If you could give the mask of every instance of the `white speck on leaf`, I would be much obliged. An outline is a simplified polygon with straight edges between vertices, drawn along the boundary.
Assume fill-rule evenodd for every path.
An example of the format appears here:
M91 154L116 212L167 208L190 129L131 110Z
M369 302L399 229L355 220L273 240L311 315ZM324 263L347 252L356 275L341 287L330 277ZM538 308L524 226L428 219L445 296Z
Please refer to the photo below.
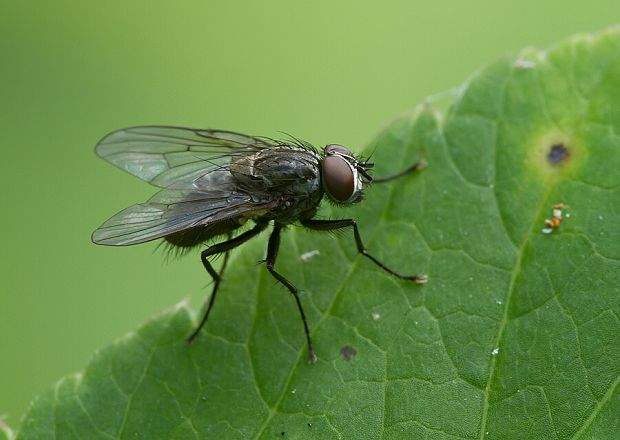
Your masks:
M491 352L491 355L495 356L496 355L499 353L499 347L494 348Z
M380 319L381 315L377 312L372 312L371 315L372 319L375 320L375 321Z
M528 60L519 59L514 62L514 67L524 69L531 69L535 67L536 63L532 61Z
M300 259L304 262L307 262L314 257L320 255L320 251L315 249L304 253L300 255Z

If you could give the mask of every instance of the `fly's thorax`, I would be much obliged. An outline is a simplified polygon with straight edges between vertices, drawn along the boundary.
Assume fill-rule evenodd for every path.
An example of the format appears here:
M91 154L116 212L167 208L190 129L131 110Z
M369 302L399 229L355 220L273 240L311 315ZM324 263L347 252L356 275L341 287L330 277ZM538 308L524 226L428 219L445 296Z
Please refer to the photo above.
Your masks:
M274 193L283 193L302 196L320 190L320 183L319 156L312 151L288 146L267 148L252 154L240 157L232 162L230 166L230 172L239 182L243 186L251 190L268 191Z
M274 202L276 206L260 216L260 218L286 223L293 222L303 218L307 218L311 213L315 213L323 194L320 177L320 156L312 150L289 146L279 146L271 148L266 148L255 153L236 158L229 167L231 175L237 180L239 188L251 196Z
M373 165L358 161L349 150L342 146L337 144L329 144L324 149L324 156L321 166L321 179L324 191L332 201L338 204L350 204L360 202L363 197L364 182L370 182L370 178L365 170Z

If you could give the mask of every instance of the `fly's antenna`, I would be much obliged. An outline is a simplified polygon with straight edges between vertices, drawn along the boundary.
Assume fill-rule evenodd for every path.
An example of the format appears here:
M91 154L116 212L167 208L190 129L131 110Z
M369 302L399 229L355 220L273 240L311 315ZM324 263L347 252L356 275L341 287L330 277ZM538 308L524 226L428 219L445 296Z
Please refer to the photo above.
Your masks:
M360 162L364 168L369 169L374 167L374 163L369 162L373 156L376 151L376 145L375 147L367 158L365 158L365 159L361 157L360 160Z
M366 170L366 167L362 164L361 164L356 167L358 172L365 178L370 182L373 180Z

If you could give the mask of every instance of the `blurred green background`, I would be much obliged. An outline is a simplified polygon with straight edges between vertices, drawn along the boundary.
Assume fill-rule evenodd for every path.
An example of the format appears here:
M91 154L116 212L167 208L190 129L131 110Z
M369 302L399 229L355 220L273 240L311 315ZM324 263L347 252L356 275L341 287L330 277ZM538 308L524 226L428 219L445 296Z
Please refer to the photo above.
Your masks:
M544 47L566 36L583 31L598 30L617 22L617 1L580 2L523 0L504 4L490 0L442 2L390 1L381 2L280 0L255 2L77 2L4 2L0 15L1 81L0 86L2 225L3 239L0 248L0 411L15 428L30 399L63 375L80 370L97 348L128 332L160 310L187 297L197 306L205 299L208 279L196 255L166 263L154 244L125 248L98 247L89 243L92 230L118 210L149 197L155 190L97 158L92 151L96 141L110 130L136 124L171 124L229 129L276 137L279 129L316 143L339 142L359 150L391 119L429 96L460 84L478 68L504 54L529 45Z

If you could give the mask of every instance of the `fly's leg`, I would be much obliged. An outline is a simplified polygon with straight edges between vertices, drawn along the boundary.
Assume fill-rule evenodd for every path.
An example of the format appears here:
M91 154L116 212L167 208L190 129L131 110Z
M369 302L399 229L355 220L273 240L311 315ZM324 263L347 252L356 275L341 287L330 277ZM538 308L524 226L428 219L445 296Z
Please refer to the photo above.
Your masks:
M222 265L218 273L220 281L223 277L224 272L227 266L230 254L230 253L232 249L227 249L229 250L224 251L224 259L222 263ZM212 294L209 302L206 314L208 314L209 310L212 306L214 301L212 298L214 298L214 295ZM228 242L233 239L232 235L232 232L227 233L227 242ZM201 326L205 325L201 323Z
M204 267L212 278L214 283L211 295L205 312L198 326L187 339L187 342L191 344L207 321L210 312L213 306L220 283L222 279L222 275L228 261L229 252L236 247L244 243L258 234L266 228L268 222L259 222L252 229L243 233L236 237L209 247L201 253L201 260ZM219 273L217 273L207 258L220 253L225 253L224 261Z
M317 358L313 348L305 314L298 294L298 289L294 286L283 276L277 272L274 268L280 243L280 234L282 227L276 223L269 239L268 245L266 262L267 268L273 277L285 286L294 297L303 323L308 349L308 363L312 364L312 363L316 362Z
M403 170L395 174L381 177L372 177L372 183L384 183L398 178L408 174L415 171L419 171L424 169L427 165L426 161L419 161L412 164Z
M224 252L224 259L222 265L218 274L220 278L222 278L228 262L230 253L230 250L228 250ZM232 235L230 232L228 235L228 240L232 240Z
M422 274L414 275L404 275L392 270L369 253L366 249L361 238L357 224L353 219L331 220L317 220L309 219L301 221L302 225L310 229L321 231L327 231L340 229L348 227L353 227L355 240L358 252L368 258L384 270L392 275L404 280L408 280L413 281L418 284L425 284L428 280L427 276Z

